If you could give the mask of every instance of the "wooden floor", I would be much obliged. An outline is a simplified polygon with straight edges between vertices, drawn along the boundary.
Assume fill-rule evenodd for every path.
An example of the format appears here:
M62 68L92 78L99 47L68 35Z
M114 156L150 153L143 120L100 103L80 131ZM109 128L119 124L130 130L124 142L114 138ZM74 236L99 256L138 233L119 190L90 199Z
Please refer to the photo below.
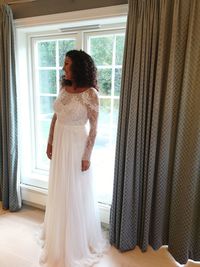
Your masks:
M36 208L26 206L19 212L13 213L0 211L0 267L39 267L38 260L40 252L40 248L36 241L35 235L38 229L38 225L42 223L44 216L44 212ZM159 250L155 252L149 247L147 252L143 253L137 248L132 251L124 253L119 253L115 248L111 247L109 251L95 267L167 267L184 266L179 264L178 264L168 252L166 247L163 247ZM189 261L185 267L200 267L200 263Z

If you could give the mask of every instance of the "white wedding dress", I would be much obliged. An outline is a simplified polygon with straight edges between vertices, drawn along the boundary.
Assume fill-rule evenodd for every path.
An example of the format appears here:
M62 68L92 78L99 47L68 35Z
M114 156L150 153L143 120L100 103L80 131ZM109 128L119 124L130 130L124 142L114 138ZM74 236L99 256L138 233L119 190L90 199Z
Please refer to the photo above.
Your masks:
M80 267L93 266L99 259L107 245L102 235L96 204L94 198L91 169L81 172L81 163L82 159L89 160L95 140L98 114L98 96L95 88L90 88L81 93L69 93L63 88L60 92L54 104L54 109L55 113L52 121L49 141L53 146L52 158L50 168L48 195L44 224L42 233L43 245L43 250L40 259L41 265L49 267ZM90 130L88 134L86 128L86 124L89 119L90 125Z

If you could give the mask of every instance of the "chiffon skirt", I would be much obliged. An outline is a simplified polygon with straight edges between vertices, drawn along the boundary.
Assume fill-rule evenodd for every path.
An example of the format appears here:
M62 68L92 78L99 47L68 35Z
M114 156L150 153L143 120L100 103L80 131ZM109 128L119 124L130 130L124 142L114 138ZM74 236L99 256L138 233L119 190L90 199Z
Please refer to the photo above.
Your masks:
M57 121L54 130L53 153L50 168L48 196L45 216L41 239L43 240L43 250L40 259L40 265L50 267L82 267L91 266L99 260L99 258L105 250L107 246L106 242L102 235L101 231L100 222L97 210L97 203L95 202L92 178L92 173L91 169L84 172L81 171L81 162L84 149L86 144L87 134L85 126L70 126L62 124Z

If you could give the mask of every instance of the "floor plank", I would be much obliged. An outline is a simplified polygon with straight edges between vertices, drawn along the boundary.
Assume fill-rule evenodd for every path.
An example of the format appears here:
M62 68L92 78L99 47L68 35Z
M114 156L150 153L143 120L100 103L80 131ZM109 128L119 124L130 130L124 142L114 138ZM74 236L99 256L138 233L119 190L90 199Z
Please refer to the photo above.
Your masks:
M0 212L0 267L39 267L38 260L40 252L40 247L36 241L36 236L38 227L43 221L44 215L43 211L33 207L24 206L22 210L14 213L8 212ZM171 267L184 266L177 263L169 253L167 247L163 247L157 251L154 251L150 246L147 251L148 252L142 253L138 247L132 251L121 253L112 246L108 252L95 267ZM185 267L200 267L200 263L189 261Z

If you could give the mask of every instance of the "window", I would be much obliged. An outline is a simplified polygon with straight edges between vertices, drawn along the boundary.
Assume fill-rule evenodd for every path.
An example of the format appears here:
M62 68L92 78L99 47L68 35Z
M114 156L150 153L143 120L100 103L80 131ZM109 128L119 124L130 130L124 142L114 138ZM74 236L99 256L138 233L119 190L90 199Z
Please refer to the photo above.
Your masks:
M98 78L100 90L99 97L100 95L100 112L97 138L93 154L93 160L95 164L94 172L96 179L98 191L97 192L99 201L103 203L111 203L112 192L113 184L114 168L115 148L117 128L120 89L122 68L122 64L124 44L124 30L114 30L112 31L105 31L87 34L87 51L93 58L96 64L98 71Z
M34 107L35 120L34 118L35 126L35 169L47 170L49 166L49 161L46 156L44 152L46 150L46 146L49 130L50 122L53 115L52 105L55 100L59 91L60 86L59 82L60 78L63 73L62 69L63 65L63 60L66 52L76 47L76 37L56 37L55 35L54 39L50 38L33 38L32 43L33 55L32 59L34 78L33 77L34 89L34 95L35 103Z
M29 51L18 51L21 67L27 65L27 73L20 73L20 84L18 85L21 89L21 100L24 104L20 106L20 120L26 123L26 130L21 129L21 160L23 161L21 165L21 183L40 188L47 188L48 182L48 177L49 161L46 156L46 148L50 124L53 113L52 105L59 91L59 82L62 71L65 53L69 50L74 49L83 49L92 56L96 64L98 71L98 78L100 90L99 94L100 100L100 113L98 129L98 134L92 157L94 172L96 176L97 200L102 203L110 204L112 195L115 146L119 104L122 63L125 34L125 24L112 24L111 26L107 25L99 29L87 30L82 29L69 33L47 31L41 32L33 32L24 37L28 37ZM25 45L26 41L21 38L19 42L23 41ZM30 56L29 58L25 57L27 52ZM26 86L31 90L26 92Z

